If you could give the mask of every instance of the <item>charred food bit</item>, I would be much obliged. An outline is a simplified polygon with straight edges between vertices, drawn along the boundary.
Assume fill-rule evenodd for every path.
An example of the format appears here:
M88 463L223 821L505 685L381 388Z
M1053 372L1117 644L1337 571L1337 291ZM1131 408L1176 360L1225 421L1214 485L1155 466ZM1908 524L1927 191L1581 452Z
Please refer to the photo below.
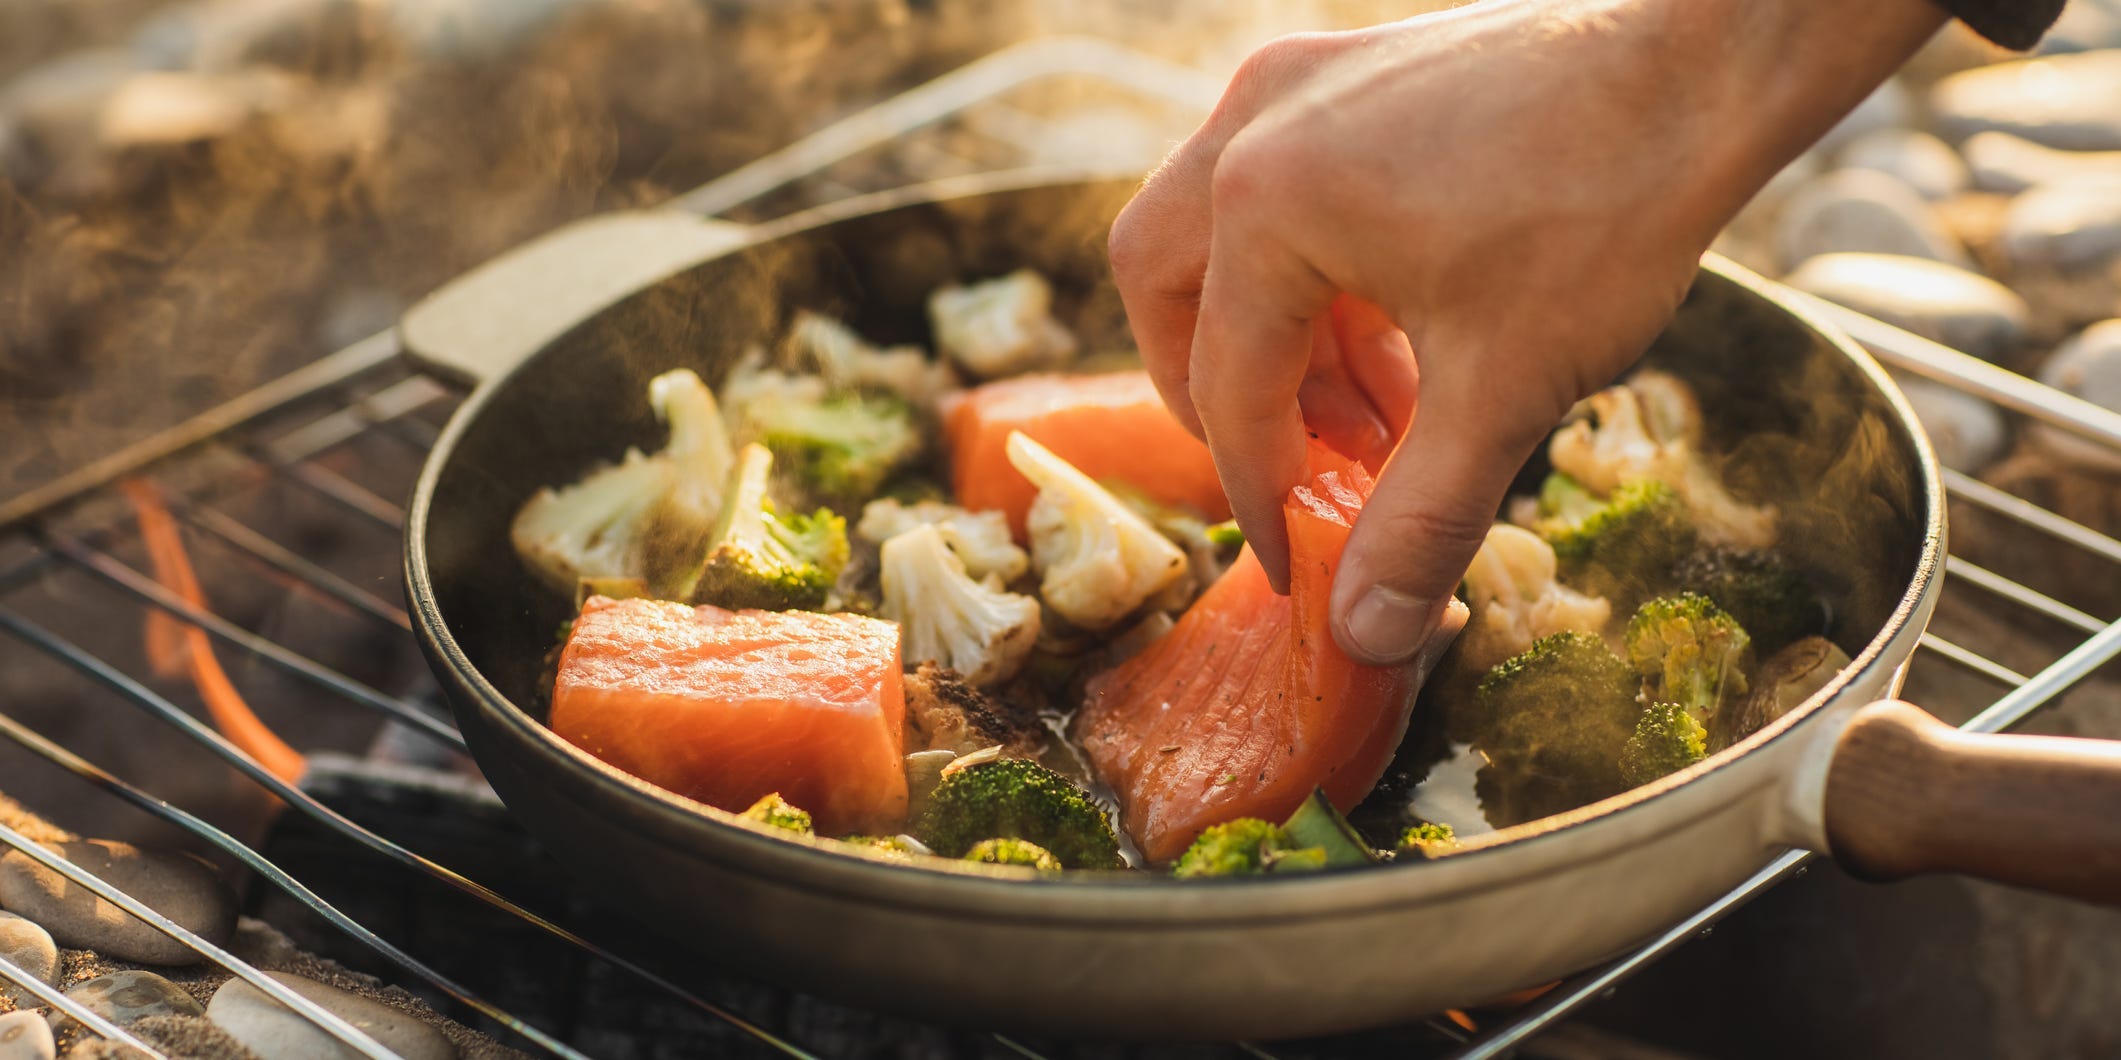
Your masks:
M1116 836L1104 812L1081 790L1057 773L1026 759L1003 759L947 774L934 792L930 805L917 822L913 833L943 857L962 857L984 840L1001 838L1022 839L1043 847L1069 869L1122 867Z
M1095 631L1106 628L1188 573L1187 557L1150 524L1090 478L1020 432L1007 439L1009 461L1040 490L1027 515L1033 560L1041 576L1041 596L1047 606L1076 626Z
M1538 639L1565 631L1596 632L1610 619L1611 609L1605 598L1583 594L1559 583L1556 551L1536 534L1516 526L1496 524L1489 532L1465 576L1463 586L1471 615L1458 647L1465 665L1486 669L1529 649Z
M957 672L931 661L921 663L915 671L905 676L909 748L918 751L944 751L963 756L985 748L999 746L1003 755L1022 758L1036 753L1045 740L1045 728L1029 710L1014 710L968 684Z
M970 862L1028 867L1047 872L1061 871L1064 866L1052 853L1037 844L1018 838L996 838L981 841L970 848L962 859Z
M766 448L753 443L744 448L729 487L722 515L696 574L681 585L691 599L733 609L808 610L822 609L849 553L844 520L823 507L811 514L779 514L767 493L773 456Z
M1712 547L1698 550L1679 563L1670 576L1675 589L1703 594L1728 612L1751 636L1756 651L1766 656L1801 638L1825 633L1828 615L1819 594L1805 578L1773 552Z
M680 369L655 377L649 387L650 405L671 430L665 447L651 456L629 449L619 464L596 470L569 487L541 490L522 507L511 524L510 539L517 553L542 582L562 593L574 593L581 578L639 578L658 586L682 570L713 530L734 459L724 424L712 392L692 371Z
M983 380L1060 367L1073 358L1079 345L1071 332L1052 316L1052 290L1044 277L1027 268L970 286L945 286L930 294L928 312L939 350L975 377Z

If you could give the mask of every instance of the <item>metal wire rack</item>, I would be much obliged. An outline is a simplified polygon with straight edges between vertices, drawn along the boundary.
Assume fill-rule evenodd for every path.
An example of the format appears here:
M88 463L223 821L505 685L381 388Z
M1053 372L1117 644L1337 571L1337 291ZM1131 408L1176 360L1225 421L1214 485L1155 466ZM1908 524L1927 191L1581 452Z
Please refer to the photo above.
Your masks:
M65 607L99 616L143 607L203 631L217 643L304 690L286 699L303 719L369 711L441 748L462 748L461 736L419 694L393 694L336 663L188 601L124 558L140 541L112 485L133 476L154 480L188 533L232 568L253 572L417 664L394 576L402 511L397 502L461 390L409 367L390 333L376 336L0 506L0 632L100 687L111 708L132 707L218 759L344 844L367 850L410 876L436 882L703 1014L758 1052L829 1056L833 1044L797 1041L743 1004L671 977L655 962L542 914L343 815L239 749L128 661L95 652L59 627L69 616L32 613L38 587L54 579L84 580L95 588L69 594ZM1014 47L855 115L675 201L681 208L722 215L775 198L798 205L883 187L896 173L1017 166L1051 129L1051 120L1012 101L1025 90L1058 81L1095 84L1186 127L1220 92L1213 79L1099 41L1060 38ZM0 737L102 793L215 847L431 992L448 997L521 1046L552 1056L584 1056L562 1031L496 1004L421 959L415 939L385 939L233 835L84 758L0 709ZM2121 653L2121 627L1956 554L1947 597L2007 603L2060 628L2059 651L2028 674L1940 631L1925 636L1914 667L1954 667L2003 692L1962 724L1975 732L2009 728ZM1801 872L1809 855L1793 852L1631 954L1573 977L1516 1010L1480 1014L1479 1031L1440 1017L1390 1033L1399 1056L1500 1056L1559 1023L1779 882ZM2121 417L1990 365L1840 309L1821 308L1895 369L1939 381L2121 453ZM363 1056L391 1055L357 1029L9 828L0 827L0 841L141 918L288 1006ZM1947 473L1950 496L2052 545L2121 568L2121 542L1966 475ZM322 503L358 527L366 563L314 558L309 542L278 540L238 512ZM13 982L108 1039L159 1057L156 1050L0 959L0 981ZM976 1055L1041 1055L1048 1045L997 1035L957 1042ZM1330 1042L1271 1048L1237 1042L1220 1051L1229 1056L1334 1055L1341 1051ZM847 161L883 152L899 164L852 166ZM915 138L918 131L943 132L940 143Z

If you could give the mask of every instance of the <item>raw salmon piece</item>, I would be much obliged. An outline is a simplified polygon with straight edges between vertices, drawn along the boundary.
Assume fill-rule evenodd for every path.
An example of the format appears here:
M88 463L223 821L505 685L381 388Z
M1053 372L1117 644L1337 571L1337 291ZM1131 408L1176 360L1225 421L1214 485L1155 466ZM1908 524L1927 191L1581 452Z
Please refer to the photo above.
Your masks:
M598 596L586 601L563 650L552 699L551 726L559 735L611 765L678 794L737 813L775 791L812 815L818 832L832 835L895 829L905 816L908 797L903 763L905 714L897 625L857 615L723 610L647 599L614 600Z
M1292 491L1283 508L1290 538L1291 594L1276 596L1250 549L1182 615L1171 631L1137 655L1091 680L1076 732L1099 776L1119 797L1122 825L1148 859L1174 859L1209 825L1244 816L1283 821L1315 787L1345 812L1377 783L1405 731L1416 689L1412 667L1373 668L1354 663L1335 644L1327 624L1328 595L1348 533L1374 483L1363 468L1313 445L1311 480Z
M945 436L951 455L956 503L973 510L990 509L1004 511L1018 540L1025 538L1025 515L1037 491L1006 459L1005 442L1018 429L1094 479L1123 481L1162 503L1188 508L1213 521L1229 518L1229 506L1208 450L1169 413L1145 371L1088 375L1029 375L986 384L958 395L945 411Z

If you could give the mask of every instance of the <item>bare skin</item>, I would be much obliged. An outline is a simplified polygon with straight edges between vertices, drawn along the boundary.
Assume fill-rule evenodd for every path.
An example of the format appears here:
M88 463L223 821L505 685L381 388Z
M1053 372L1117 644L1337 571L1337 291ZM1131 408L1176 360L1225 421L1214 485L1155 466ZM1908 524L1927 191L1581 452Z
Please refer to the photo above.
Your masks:
M1349 543L1333 595L1335 638L1354 658L1378 664L1405 662L1436 638L1453 591L1490 525L1512 475L1573 404L1629 368L1674 312L1713 236L1763 183L1901 64L1945 19L1930 0L1885 0L1855 7L1836 0L1493 0L1363 31L1286 37L1261 48L1237 71L1214 114L1149 180L1112 227L1111 260L1138 344L1165 401L1210 447L1237 518L1277 588L1285 590L1288 558L1279 505L1303 472L1306 426L1347 452L1389 460Z

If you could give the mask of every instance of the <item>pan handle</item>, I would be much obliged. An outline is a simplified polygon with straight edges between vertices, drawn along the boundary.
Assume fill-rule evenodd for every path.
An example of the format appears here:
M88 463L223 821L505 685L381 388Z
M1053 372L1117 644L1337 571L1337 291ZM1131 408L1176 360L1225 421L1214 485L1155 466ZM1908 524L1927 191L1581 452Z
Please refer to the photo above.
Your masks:
M1955 872L2110 906L2121 906L2121 742L2047 736L1974 734L1958 730L1905 701L1880 701L1859 709L1841 732L1827 767L1823 816L1827 842L1837 862L1859 877L1887 880L1928 872Z
M741 246L751 238L751 228L671 209L610 212L568 224L511 250L454 279L412 306L399 320L399 339L406 355L424 369L472 385L498 378L579 322L652 283Z

